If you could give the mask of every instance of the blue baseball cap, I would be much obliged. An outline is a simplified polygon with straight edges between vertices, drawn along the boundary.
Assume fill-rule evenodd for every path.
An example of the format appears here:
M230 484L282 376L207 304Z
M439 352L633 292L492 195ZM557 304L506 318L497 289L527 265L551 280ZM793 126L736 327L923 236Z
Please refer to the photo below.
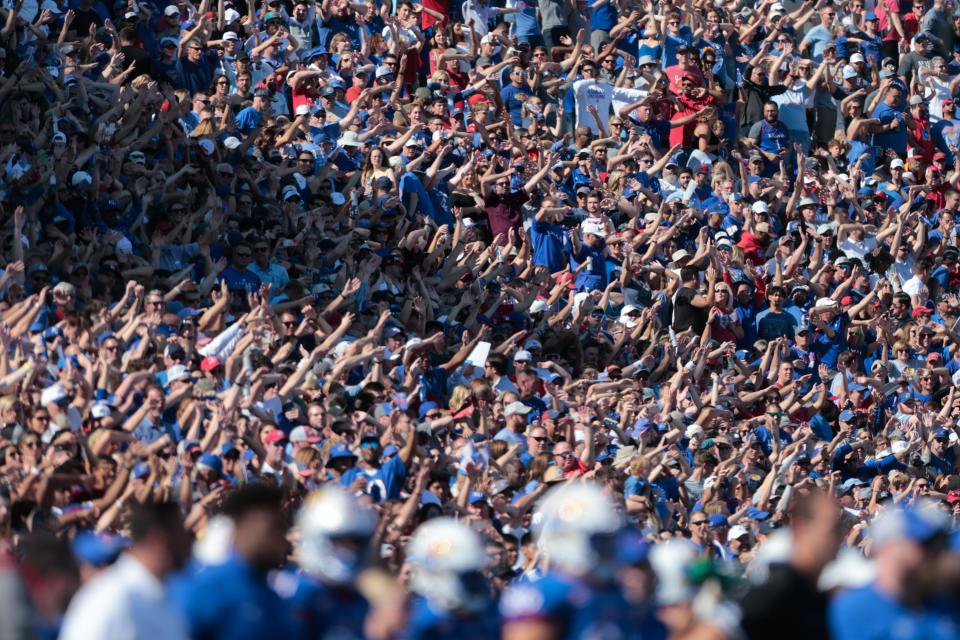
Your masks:
M197 461L197 465L204 467L214 472L218 475L222 473L222 462L219 457L211 453L203 453Z
M329 466L336 460L350 459L355 461L357 457L345 443L339 443L332 447L328 456L327 466Z
M108 331L101 334L97 337L97 345L102 346L105 341L110 338L116 335L112 332Z
M759 520L765 520L770 517L770 513L766 511L762 511L756 507L750 507L746 512L746 517L750 519Z
M729 525L728 524L728 520L726 515L720 514L714 514L709 517L708 521L711 527L715 528Z
M78 532L73 541L72 548L74 556L81 562L97 566L103 566L113 563L129 543L124 537L105 534L100 534L90 531Z
M433 410L439 409L439 405L435 402L431 401L427 401L422 403L419 408L419 412L418 413L421 420L425 418L426 414Z

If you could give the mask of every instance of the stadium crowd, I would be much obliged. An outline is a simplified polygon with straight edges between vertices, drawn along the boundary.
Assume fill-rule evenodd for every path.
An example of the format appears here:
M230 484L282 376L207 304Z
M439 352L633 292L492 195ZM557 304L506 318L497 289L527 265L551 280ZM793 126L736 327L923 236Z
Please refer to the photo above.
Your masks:
M749 638L960 639L960 225L960 9L950 0L393 0L4 0L0 17L0 638L283 638L730 639Z

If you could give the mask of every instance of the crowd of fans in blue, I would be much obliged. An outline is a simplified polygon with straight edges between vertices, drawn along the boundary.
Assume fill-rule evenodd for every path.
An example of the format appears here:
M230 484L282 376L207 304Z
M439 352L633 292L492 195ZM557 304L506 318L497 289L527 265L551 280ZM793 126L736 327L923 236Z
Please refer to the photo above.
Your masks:
M960 430L960 117L960 9L950 0L420 0L4 0L0 16L0 638L402 638L941 639L960 638Z

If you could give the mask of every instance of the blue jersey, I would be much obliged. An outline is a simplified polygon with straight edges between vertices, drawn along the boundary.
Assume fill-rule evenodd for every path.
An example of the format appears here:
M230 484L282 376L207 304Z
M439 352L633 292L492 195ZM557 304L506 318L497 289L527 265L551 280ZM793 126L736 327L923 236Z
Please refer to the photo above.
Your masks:
M191 638L198 640L228 639L233 640L255 639L268 637L293 638L295 629L288 605L268 584L265 576L240 558L235 557L220 565L200 568L171 584L171 602L181 612L188 623Z
M432 606L426 598L415 596L410 605L410 615L407 626L401 637L410 640L437 640L446 639L467 640L482 640L495 639L501 637L495 603L491 600L486 608L477 613L463 614L455 614Z
M539 620L550 623L557 632L556 639L598 638L613 637L619 638L639 637L641 632L631 617L631 607L615 584L592 584L566 576L552 573L533 583L524 582L513 585L505 592L501 601L500 610L504 624L529 620Z
M394 456L385 462L378 468L371 472L366 471L362 466L356 466L346 471L341 478L341 484L345 487L349 487L358 477L367 477L365 492L378 504L388 500L398 499L406 473L406 468L399 456Z
M951 607L946 603L928 603L922 608L912 609L878 591L874 585L844 591L831 602L828 613L831 637L838 640L922 640L933 638L940 640L951 640L960 638L960 633L955 614L951 616Z
M329 586L303 573L281 572L274 581L275 587L289 605L294 622L298 628L298 637L304 640L359 640L365 637L363 628L369 609L369 602L352 586Z

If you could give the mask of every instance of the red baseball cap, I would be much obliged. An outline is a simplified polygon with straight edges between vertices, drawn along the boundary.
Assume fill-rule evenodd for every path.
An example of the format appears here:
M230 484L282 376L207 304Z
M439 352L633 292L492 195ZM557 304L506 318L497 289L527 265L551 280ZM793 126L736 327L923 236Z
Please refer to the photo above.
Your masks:
M200 367L202 371L207 372L212 371L218 367L223 366L223 362L219 357L215 356L206 356L201 362Z
M928 307L918 306L912 310L911 315L915 319L922 315L932 315L932 312Z
M287 439L285 435L282 431L278 429L274 429L267 434L263 439L263 442L267 444L275 444L279 442L284 441Z

